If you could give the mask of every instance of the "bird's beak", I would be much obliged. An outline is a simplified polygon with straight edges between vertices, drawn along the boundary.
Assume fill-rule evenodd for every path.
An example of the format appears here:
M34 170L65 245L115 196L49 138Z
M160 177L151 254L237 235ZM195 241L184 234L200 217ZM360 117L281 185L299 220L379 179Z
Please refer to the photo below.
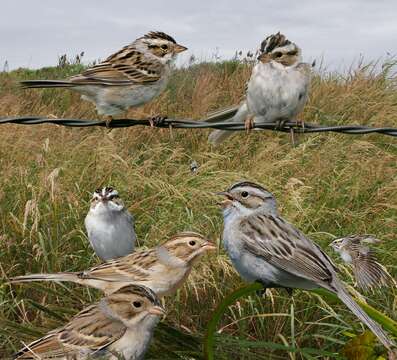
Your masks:
M266 63L271 61L272 60L269 54L267 53L263 53L258 56L257 60L263 63Z
M229 192L225 191L221 191L223 192L218 192L214 194L216 195L223 196L224 198L224 200L217 203L219 205L223 208L226 208L232 204L234 199L232 195Z
M154 315L161 316L165 314L165 309L163 307L159 306L155 306L151 308L147 311L151 314Z
M188 48L179 44L176 44L174 47L174 52L176 53L180 53L187 50Z
M216 245L209 241L206 241L204 244L203 242L202 249L208 251L212 250L216 250L217 249Z

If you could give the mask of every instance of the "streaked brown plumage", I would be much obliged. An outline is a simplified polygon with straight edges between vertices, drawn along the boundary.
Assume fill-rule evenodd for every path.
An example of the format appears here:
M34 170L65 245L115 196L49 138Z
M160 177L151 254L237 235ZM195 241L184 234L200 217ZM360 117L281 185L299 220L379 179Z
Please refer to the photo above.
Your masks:
M21 276L10 279L10 283L15 283L35 281L71 281L82 285L96 288L101 290L106 294L110 294L123 286L130 284L136 284L146 286L150 288L160 297L174 293L184 282L190 273L193 265L206 251L215 249L215 246L201 235L193 232L183 232L176 235L162 245L149 250L143 250L137 251L127 256L105 262L102 264L82 272L47 274L36 274Z
M351 235L351 236L340 238L333 241L330 245L341 256L342 260L351 266L357 283L357 286L363 290L370 291L385 286L395 287L396 283L385 267L377 261L376 254L367 244L376 244L380 242L380 240L370 235Z
M80 74L71 77L65 80L28 80L20 82L24 88L51 88L58 87L71 89L82 94L83 99L95 103L99 115L113 116L121 113L130 107L139 106L148 102L161 93L167 84L171 70L171 66L178 53L186 50L187 48L179 44L170 36L162 32L150 32L144 36L137 39L132 43L118 51L102 62L87 69Z
M117 359L119 355L130 360L138 360L142 359L151 339L153 330L164 310L155 294L150 289L135 285L129 285L118 290L118 291L81 311L64 326L50 332L45 336L29 344L16 353L14 359L51 359L78 360L87 359L97 356L108 359Z
M338 276L336 267L326 253L299 230L280 216L274 195L260 185L247 181L237 183L219 194L225 197L222 203L224 221L223 244L235 268L244 279L250 282L259 281L266 287L298 288L308 290L320 287L332 292L376 335L383 345L389 349L396 347L394 342L376 321L369 317L366 313L354 300Z

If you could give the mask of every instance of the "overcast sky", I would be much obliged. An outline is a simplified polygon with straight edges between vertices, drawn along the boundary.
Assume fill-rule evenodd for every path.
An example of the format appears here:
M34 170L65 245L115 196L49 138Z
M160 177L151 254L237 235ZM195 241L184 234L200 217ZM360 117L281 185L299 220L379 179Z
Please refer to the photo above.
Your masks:
M261 1L257 0L201 0L197 1L181 0L112 0L5 0L1 2L0 31L0 72L7 59L10 69L25 67L34 68L56 64L58 55L67 54L73 56L81 51L85 52L85 62L103 58L151 30L160 30L170 34L180 43L189 47L189 52L180 60L185 63L191 54L202 59L210 59L216 52L223 58L229 58L238 50L255 50L265 36L280 30L303 49L303 58L309 61L323 57L330 68L346 68L361 55L370 60L397 54L397 0L334 0L330 1L296 0Z

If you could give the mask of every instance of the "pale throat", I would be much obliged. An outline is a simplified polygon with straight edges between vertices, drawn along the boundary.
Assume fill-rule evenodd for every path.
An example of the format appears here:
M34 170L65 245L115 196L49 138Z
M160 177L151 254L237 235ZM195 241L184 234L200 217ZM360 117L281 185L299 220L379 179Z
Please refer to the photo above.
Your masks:
M233 203L227 207L223 209L223 214L225 223L233 220L240 217L244 216L248 216L254 213L255 213L255 209L251 209L244 207L241 203L237 201L233 201Z

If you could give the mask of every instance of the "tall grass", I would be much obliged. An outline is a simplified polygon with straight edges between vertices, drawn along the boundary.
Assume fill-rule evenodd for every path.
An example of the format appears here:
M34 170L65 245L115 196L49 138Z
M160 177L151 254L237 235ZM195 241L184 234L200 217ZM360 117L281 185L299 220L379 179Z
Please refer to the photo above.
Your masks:
M110 184L118 189L136 220L136 228L141 247L151 247L178 231L190 229L204 233L219 244L219 254L204 259L193 272L185 286L175 296L165 299L168 314L156 337L148 358L159 359L170 358L201 359L202 355L200 342L213 310L225 295L243 285L220 245L222 220L212 192L222 190L236 180L250 179L264 185L275 193L283 215L295 224L328 251L327 245L333 238L353 233L374 233L384 241L379 247L379 258L396 277L397 238L397 146L394 138L378 135L354 136L335 134L322 134L300 137L298 146L291 147L288 135L262 132L240 133L216 150L206 142L209 131L132 128L112 130L58 127L51 125L26 126L2 125L0 131L0 269L3 279L0 285L0 358L4 358L27 342L65 322L73 314L101 295L96 291L68 284L35 284L11 287L5 283L6 278L26 273L82 270L98 262L88 244L82 223L89 205L90 193L99 186ZM363 327L343 305L325 302L315 295L300 291L292 300L285 292L273 290L265 299L255 296L241 299L229 308L221 322L217 342L217 359L331 359L340 357L339 353L352 334L361 332ZM319 72L314 77L309 101L301 117L306 121L333 124L361 124L397 127L397 103L396 80L392 65L379 67L362 65L346 74ZM166 91L152 103L128 112L129 117L140 117L157 114L198 119L208 112L239 102L244 93L245 83L251 73L250 65L235 61L216 63L200 63L177 71ZM80 72L83 65L78 64L55 68L47 68L35 71L22 69L0 75L0 116L37 115L83 118L97 118L93 106L67 90L20 90L17 85L17 80L39 78L60 78ZM369 297L370 304L397 320L397 291L385 289ZM189 164L194 159L200 164L197 174L191 174ZM291 351L295 348L321 350L321 354L315 351ZM352 285L352 279L344 270L341 275ZM178 329L175 333L166 326Z

